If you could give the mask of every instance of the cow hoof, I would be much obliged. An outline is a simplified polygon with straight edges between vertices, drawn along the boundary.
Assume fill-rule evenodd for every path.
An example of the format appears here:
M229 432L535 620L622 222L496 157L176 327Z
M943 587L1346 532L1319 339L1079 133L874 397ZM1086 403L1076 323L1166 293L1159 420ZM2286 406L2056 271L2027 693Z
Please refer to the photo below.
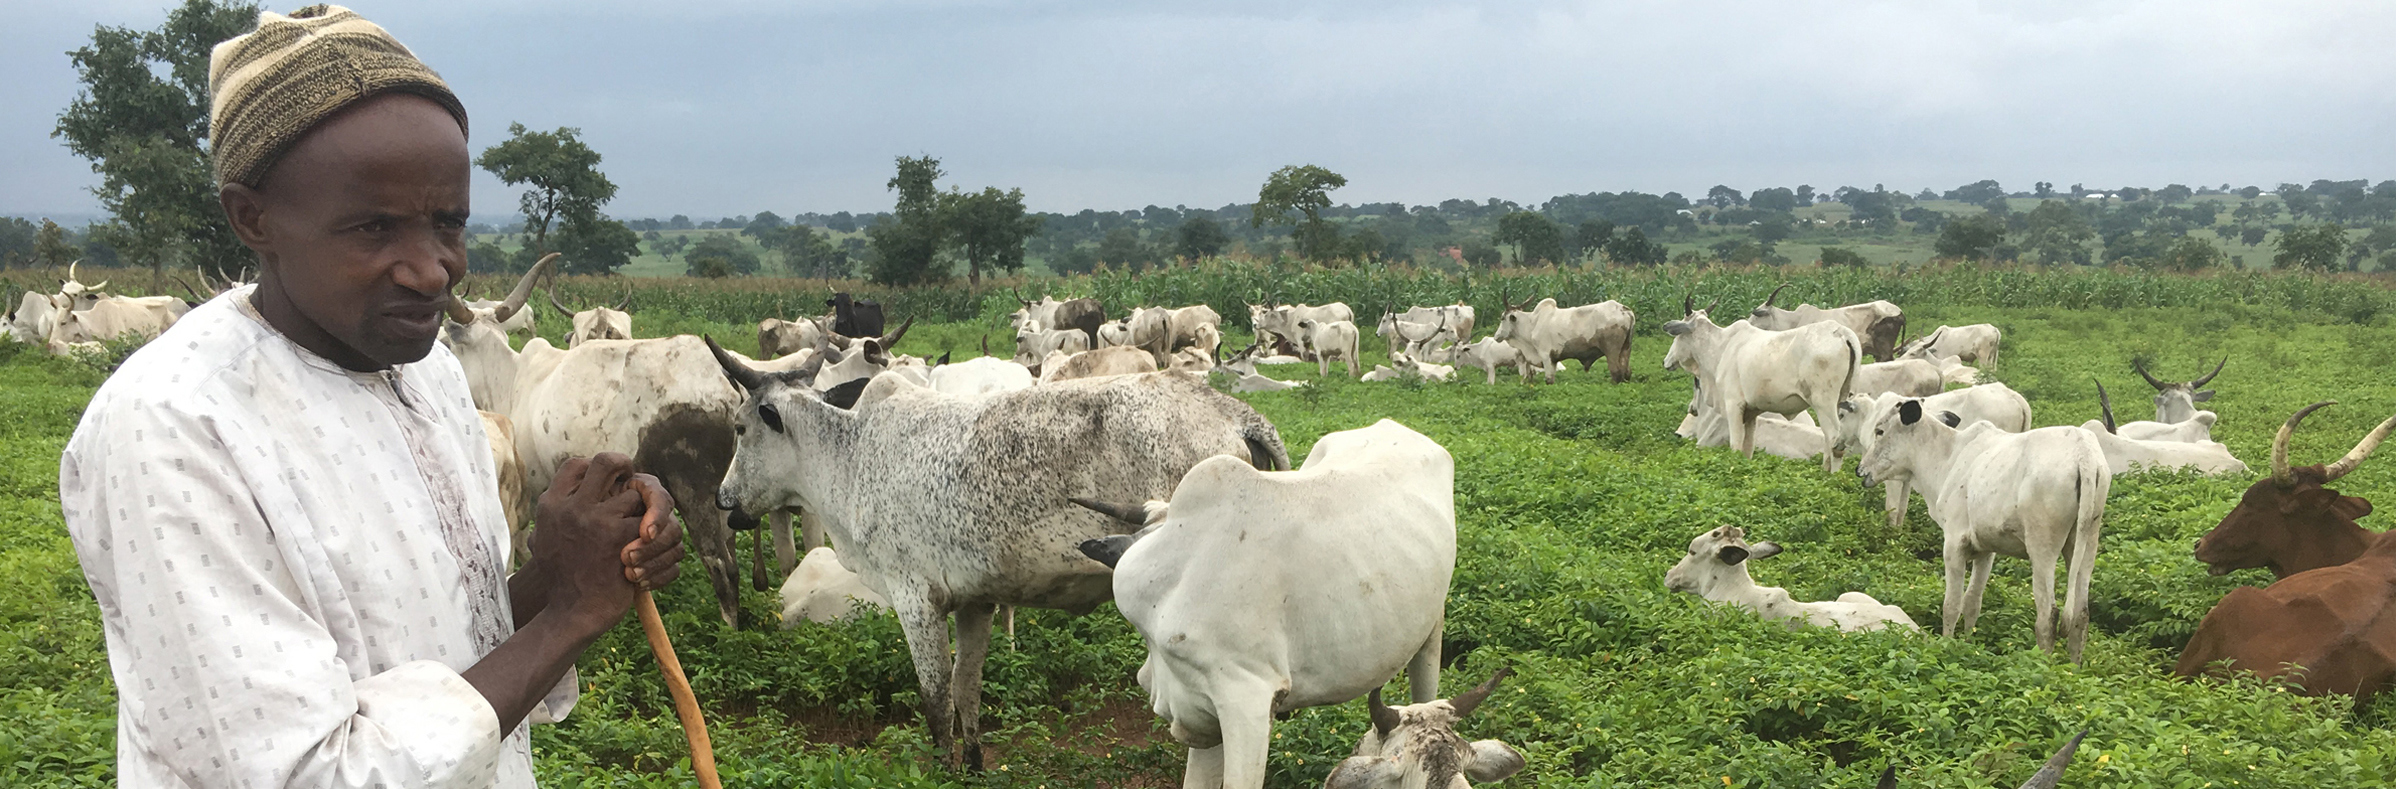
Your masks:
M982 755L979 743L970 743L964 746L962 756L962 765L967 771L979 773L984 770Z

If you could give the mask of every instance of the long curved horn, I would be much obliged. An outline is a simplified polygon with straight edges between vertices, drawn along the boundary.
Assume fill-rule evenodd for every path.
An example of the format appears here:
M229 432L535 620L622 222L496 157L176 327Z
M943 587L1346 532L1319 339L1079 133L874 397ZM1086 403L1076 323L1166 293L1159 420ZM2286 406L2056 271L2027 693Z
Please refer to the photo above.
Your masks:
M2067 766L2072 763L2074 754L2080 743L2088 733L2088 728L2079 732L2067 743L2055 752L2039 771L2019 788L2022 789L2055 789L2062 778Z
M1380 688L1371 689L1368 699L1368 709L1371 721L1379 738L1387 736L1401 723L1401 717L1397 711L1383 702Z
M2394 431L2394 418L2387 418L2371 431L2347 454L2335 462L2325 467L2325 481L2330 482L2339 479L2352 471L2385 439Z
M1706 306L1699 311L1703 312L1709 312L1713 310L1722 299L1720 298L1714 299Z
M1779 284L1777 288L1761 303L1760 307L1771 307L1773 302L1787 286L1788 288L1789 280Z
M1536 293L1514 309L1521 312L1530 310L1528 309L1541 299Z
M81 260L79 259L70 263L70 269L68 281L75 281L77 278L76 270Z
M571 319L575 311L568 309L560 303L556 294L555 277L547 283L547 292L549 300L554 309L563 317Z
M559 257L561 253L552 252L541 258L520 280L507 296L503 304L494 309L494 321L505 322L521 309L530 295L535 282L551 270L553 262Z
M2288 461L2289 441L2294 430L2308 415L2321 408L2335 404L2335 401L2322 401L2305 407L2291 416L2279 430L2273 443L2271 454L2271 477L2278 486L2289 487L2295 483Z
M2157 379L2146 371L2143 365L2139 360L2135 360L2133 364L2134 369L2155 389L2162 391L2166 390L2170 385Z
M1098 501L1079 497L1070 497L1071 502L1124 523L1138 527L1147 525L1147 512L1143 504L1124 504Z
M1688 292L1683 301L1683 307L1684 315L1688 316L1695 312L1693 298Z
M1501 681L1512 673L1511 669L1503 667L1485 682L1470 690L1453 697L1450 701L1458 718L1463 719L1472 713L1497 687Z
M621 312L630 312L630 306L632 305L634 296L634 290L628 278L625 284L625 295L621 302L612 309Z
M444 308L450 320L461 325L471 325L477 318L476 313L455 295L451 295Z
M2221 358L2220 362L2213 371L2196 380L2190 382L2189 386L2194 389L2204 386L2221 372L2229 358L2229 354Z
M2099 392L2103 421L2108 433L2114 435L2118 433L2110 402L2104 388L2095 377L2095 385Z
M86 287L87 292L99 292L104 290L111 280L103 280L100 283Z
M195 300L204 300L190 282L178 274L171 276L171 278L175 283L187 291L187 295L191 295Z
M704 342L729 380L747 392L754 391L764 386L766 379L764 374L743 364L731 356L707 335L703 335Z
M905 334L913 324L913 315L904 321L903 325L891 333L878 338L881 347L885 349L895 348Z

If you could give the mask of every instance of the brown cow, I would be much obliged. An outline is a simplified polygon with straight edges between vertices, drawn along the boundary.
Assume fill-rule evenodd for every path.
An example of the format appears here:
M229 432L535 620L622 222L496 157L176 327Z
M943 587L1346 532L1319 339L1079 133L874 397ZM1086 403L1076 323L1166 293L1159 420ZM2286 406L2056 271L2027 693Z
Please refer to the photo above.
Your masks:
M2267 588L2237 587L2206 614L2174 670L2180 676L2199 676L2215 661L2232 660L2232 668L2274 678L2296 672L2301 693L2310 695L2345 694L2364 697L2392 684L2394 673L2395 541L2390 533L2368 533L2361 551L2345 562L2302 569L2307 562L2330 562L2340 539L2351 537L2334 526L2362 532L2350 520L2369 511L2365 502L2322 487L2350 472L2393 430L2393 419L2386 419L2349 453L2332 464L2294 469L2287 463L2290 434L2307 414L2330 403L2317 403L2293 415L2279 432L2273 448L2273 474L2250 487L2240 503L2194 552L2216 572L2240 566L2269 566L2286 575Z

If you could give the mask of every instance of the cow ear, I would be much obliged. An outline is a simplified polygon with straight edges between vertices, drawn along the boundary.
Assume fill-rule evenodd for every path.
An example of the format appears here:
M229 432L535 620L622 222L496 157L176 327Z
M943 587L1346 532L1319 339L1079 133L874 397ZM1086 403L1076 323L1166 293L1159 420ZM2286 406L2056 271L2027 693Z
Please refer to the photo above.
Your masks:
M1526 760L1516 750L1499 740L1488 739L1476 741L1470 744L1471 755L1461 770L1474 782L1480 784L1488 784L1500 782L1520 771L1526 764Z
M2329 503L2329 509L2334 515L2354 521L2371 513L2372 509L2371 503L2362 498L2350 496L2339 496Z
M1956 413L1948 411L1943 411L1938 414L1940 420L1946 425L1950 427L1955 428L1960 425L1960 417Z
M2199 390L2192 393L2192 399L2195 403L2208 401L2214 396L2214 390Z
M853 409L867 385L872 381L871 377L855 379L833 387L823 394L822 400L828 404L844 410Z
M1718 552L1718 558L1721 563L1729 566L1738 565L1747 560L1750 554L1747 548L1737 545L1727 545L1721 547Z
M1922 417L1923 413L1921 403L1916 400L1909 400L1901 403L1899 409L1902 425L1913 425Z
M1855 413L1857 409L1855 404L1849 400L1845 399L1837 405L1837 410L1843 414Z
M1366 789L1396 783L1398 776L1388 774L1398 770L1395 761L1361 755L1346 758L1329 774L1323 785L1324 789Z
M1784 549L1780 544L1769 541L1761 541L1750 546L1750 554L1748 558L1752 560L1766 559L1780 554Z

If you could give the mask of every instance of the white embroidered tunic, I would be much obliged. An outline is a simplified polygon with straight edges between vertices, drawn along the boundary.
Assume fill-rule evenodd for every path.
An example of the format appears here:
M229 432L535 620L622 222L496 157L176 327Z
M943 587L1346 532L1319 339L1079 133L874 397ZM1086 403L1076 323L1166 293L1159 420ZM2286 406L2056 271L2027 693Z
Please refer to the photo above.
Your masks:
M292 343L256 316L242 287L195 309L133 356L97 391L61 458L60 501L84 574L97 599L119 700L118 781L123 787L243 787L327 786L532 787L526 728L502 734L490 704L459 675L513 632L504 575L510 546L490 451L457 360L439 343L424 360L379 373L351 372ZM572 671L533 713L533 723L556 721L574 702Z

